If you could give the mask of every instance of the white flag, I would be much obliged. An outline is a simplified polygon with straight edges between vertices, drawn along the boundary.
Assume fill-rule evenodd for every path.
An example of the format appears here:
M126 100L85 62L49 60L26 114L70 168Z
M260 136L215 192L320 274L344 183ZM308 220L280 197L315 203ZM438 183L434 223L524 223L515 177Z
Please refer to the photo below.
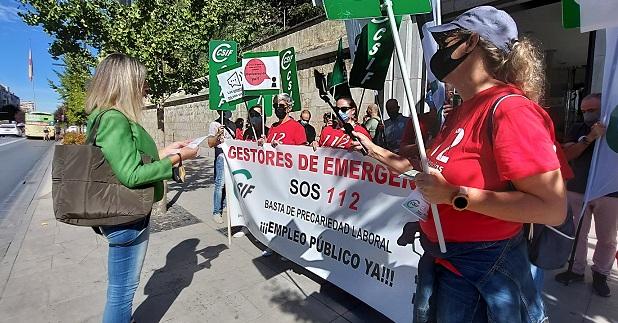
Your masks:
M31 82L33 79L33 67L32 52L30 48L29 50L28 67L28 77Z
M601 113L601 122L607 126L607 133L596 142L590 169L585 197L585 201L589 201L618 191L618 150L618 37L618 27L606 29L606 51L604 71Z

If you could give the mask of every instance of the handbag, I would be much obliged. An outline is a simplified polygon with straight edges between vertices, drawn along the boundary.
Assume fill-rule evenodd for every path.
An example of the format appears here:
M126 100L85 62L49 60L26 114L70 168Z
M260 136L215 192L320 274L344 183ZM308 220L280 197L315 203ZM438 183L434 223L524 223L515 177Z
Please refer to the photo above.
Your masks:
M528 223L524 225L524 233L527 238L527 246L529 259L531 263L540 268L548 270L553 270L562 268L568 259L572 249L575 237L575 229L572 211L569 205L565 220L561 225L555 226L551 226L540 224ZM493 119L496 110L501 102L508 97L517 96L524 96L516 94L509 94L500 98L493 104L491 114L488 118L488 130L490 143L493 144ZM509 185L514 189L512 183Z
M145 219L150 213L153 205L154 195L154 185L148 185L132 189L128 188L119 182L112 169L106 160L100 147L96 146L96 136L102 116L110 110L101 113L95 119L85 145L59 145L55 148L52 165L52 193L54 213L57 220L71 225L96 227L101 226L110 226L130 224ZM150 163L152 158L146 155L142 155L142 164Z

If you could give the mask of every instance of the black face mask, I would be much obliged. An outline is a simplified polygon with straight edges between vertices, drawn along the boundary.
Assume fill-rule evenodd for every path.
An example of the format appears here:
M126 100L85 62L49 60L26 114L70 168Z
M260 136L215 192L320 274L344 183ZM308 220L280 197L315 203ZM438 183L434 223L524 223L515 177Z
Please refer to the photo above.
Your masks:
M448 47L438 49L432 57L430 61L430 67L432 72L437 79L444 82L444 78L460 65L467 57L471 53L467 53L457 60L450 57L456 49L462 44L466 42L469 39L463 39Z
M285 118L285 117L287 114L286 108L278 107L276 107L275 110L275 114L277 118L281 119Z

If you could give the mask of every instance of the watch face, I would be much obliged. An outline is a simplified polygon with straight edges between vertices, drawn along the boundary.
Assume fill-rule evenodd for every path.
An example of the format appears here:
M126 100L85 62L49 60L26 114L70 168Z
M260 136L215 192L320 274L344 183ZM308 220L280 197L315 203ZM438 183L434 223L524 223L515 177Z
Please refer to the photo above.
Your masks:
M462 196L458 196L454 198L453 203L454 208L458 210L462 210L468 207L468 201L466 197Z

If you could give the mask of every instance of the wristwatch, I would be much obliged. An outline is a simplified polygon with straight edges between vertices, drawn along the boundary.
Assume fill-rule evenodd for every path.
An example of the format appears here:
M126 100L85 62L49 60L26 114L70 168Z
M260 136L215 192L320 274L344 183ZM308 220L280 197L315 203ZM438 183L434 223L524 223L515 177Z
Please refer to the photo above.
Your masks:
M469 204L468 189L468 188L464 186L460 186L458 191L453 197L451 201L452 206L455 210L460 211L466 210Z
M587 137L588 136L581 136L578 140L578 142L584 143L585 145L589 145L591 143Z

